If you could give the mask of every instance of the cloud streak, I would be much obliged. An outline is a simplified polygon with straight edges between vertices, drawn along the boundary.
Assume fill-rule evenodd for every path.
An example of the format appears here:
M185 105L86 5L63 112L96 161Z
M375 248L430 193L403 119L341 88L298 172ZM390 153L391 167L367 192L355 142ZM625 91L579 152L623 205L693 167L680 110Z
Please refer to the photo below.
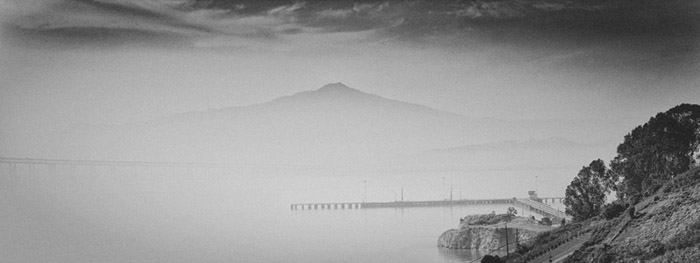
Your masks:
M414 31L433 31L478 30L487 31L495 27L506 25L514 26L503 21L515 21L550 26L566 21L575 30L602 18L608 29L600 27L599 31L614 29L613 22L637 23L639 28L649 27L647 20L677 20L690 19L686 14L680 14L681 3L648 7L641 5L625 7L622 1L613 1L609 4L588 4L564 1L469 1L461 2L439 1L395 1L354 3L349 5L342 1L281 3L285 1L276 1L260 3L241 3L234 5L223 5L217 1L149 0L145 1L123 0L62 0L49 3L50 7L41 9L27 16L22 16L8 23L12 26L28 30L84 27L88 28L127 29L160 32L166 31L191 37L231 36L250 37L267 37L309 32L317 33L330 32L345 32L375 30L385 30L389 33L404 34ZM649 16L649 8L666 12ZM622 18L613 18L620 13Z
M652 52L652 57L665 63L670 59L685 61L696 59L698 51L697 43L700 39L700 4L684 0L673 0L664 2L616 0L608 1L521 0L509 1L492 0L454 1L317 1L295 2L290 1L150 0L56 0L40 5L27 6L20 15L4 21L5 30L13 39L25 42L63 43L68 46L101 43L116 45L139 43L171 44L193 48L228 48L258 50L290 50L346 47L350 45L380 44L437 47L476 51L497 46L523 49L535 59L545 53L552 57L574 59L556 63L578 67L585 61L585 66L590 67L590 61L605 61L604 65L614 65L605 56L616 53L615 49L634 52L643 57ZM662 54L673 53L672 59ZM654 43L654 46L639 43Z

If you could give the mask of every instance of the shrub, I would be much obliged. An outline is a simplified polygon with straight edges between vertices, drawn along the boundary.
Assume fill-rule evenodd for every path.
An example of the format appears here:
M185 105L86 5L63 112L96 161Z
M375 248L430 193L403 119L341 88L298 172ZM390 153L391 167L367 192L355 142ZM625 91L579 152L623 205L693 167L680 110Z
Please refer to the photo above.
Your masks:
M664 246L660 241L656 240L652 240L648 242L645 242L644 247L646 251L644 254L642 258L645 259L650 259L664 254L666 250Z
M628 210L628 211L630 218L634 219L635 217L635 208L634 206L630 206Z
M664 186L663 192L668 193L676 191L681 190L694 185L698 183L700 178L700 169L694 168L697 171L691 171L687 173L679 175L674 178Z
M472 215L464 217L461 221L463 224L472 225L490 225L505 221L508 221L509 217L509 215L505 214L487 214L483 215Z
M670 251L675 250L682 249L693 246L700 243L700 220L691 223L688 227L688 231L683 232L671 238L665 246L664 245L665 250Z
M618 259L620 257L614 250L607 246L603 248L604 250L601 256L600 261L602 263L610 263L619 262Z
M550 226L552 225L552 223L551 219L547 217L543 217L541 221L540 220L540 224Z
M615 201L615 202L608 204L604 205L602 215L608 220L610 220L616 218L622 214L625 211L626 207L619 201Z

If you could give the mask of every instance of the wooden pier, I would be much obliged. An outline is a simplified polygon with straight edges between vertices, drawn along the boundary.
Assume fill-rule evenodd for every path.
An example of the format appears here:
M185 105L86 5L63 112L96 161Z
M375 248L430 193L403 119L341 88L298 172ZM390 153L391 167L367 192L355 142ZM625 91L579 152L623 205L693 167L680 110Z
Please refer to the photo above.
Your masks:
M493 204L513 204L515 199L475 199L471 200L454 200L432 201L407 201L385 202L368 202L346 203L305 203L291 204L291 210L326 210L349 209L359 209L382 208L422 207L451 206Z
M407 201L385 202L365 202L321 203L298 203L289 205L291 210L333 210L356 209L389 208L427 207L443 207L456 206L479 205L497 205L508 204L530 212L539 214L544 217L548 217L554 220L560 220L563 218L568 218L565 213L553 208L547 204L526 198L511 198L509 199L480 199L429 201ZM558 197L549 197L551 203L564 198Z

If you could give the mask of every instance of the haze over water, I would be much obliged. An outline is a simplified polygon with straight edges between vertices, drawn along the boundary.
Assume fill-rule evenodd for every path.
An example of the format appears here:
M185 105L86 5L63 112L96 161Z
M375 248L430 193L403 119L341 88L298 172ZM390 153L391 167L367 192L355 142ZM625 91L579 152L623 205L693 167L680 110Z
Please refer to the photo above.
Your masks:
M362 178L337 176L237 174L169 169L164 173L152 168L149 172L136 169L118 169L113 173L104 169L70 168L55 168L52 174L37 168L31 175L27 169L19 168L10 176L7 168L3 167L2 212L4 216L0 222L2 257L11 262L320 262L460 262L482 255L475 251L447 251L436 248L437 236L445 230L457 227L460 217L469 214L506 211L506 205L483 206L388 209L307 210L293 211L289 209L290 201L331 200L361 203ZM439 194L409 183L405 191L416 198ZM372 184L383 182L370 181L368 195L371 200L394 201L377 198L385 190ZM342 200L349 193L357 197L351 200Z

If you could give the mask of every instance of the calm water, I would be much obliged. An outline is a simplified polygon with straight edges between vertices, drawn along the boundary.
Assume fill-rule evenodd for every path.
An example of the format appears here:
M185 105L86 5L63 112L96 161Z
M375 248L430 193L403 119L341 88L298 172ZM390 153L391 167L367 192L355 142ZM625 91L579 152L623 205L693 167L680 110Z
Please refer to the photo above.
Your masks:
M100 168L69 167L47 168L20 167L13 171L3 166L0 184L0 257L10 262L464 262L480 256L480 252L445 250L436 248L437 237L445 230L456 227L460 217L470 214L504 212L507 206L486 206L348 210L292 211L288 204L296 202L360 201L367 195L368 200L391 201L399 196L403 184L406 200L436 199L449 195L449 188L442 185L442 178L411 175L368 180L366 194L364 180L360 177L306 173L283 176L252 172L246 176L241 172L203 170L171 171L162 169Z

